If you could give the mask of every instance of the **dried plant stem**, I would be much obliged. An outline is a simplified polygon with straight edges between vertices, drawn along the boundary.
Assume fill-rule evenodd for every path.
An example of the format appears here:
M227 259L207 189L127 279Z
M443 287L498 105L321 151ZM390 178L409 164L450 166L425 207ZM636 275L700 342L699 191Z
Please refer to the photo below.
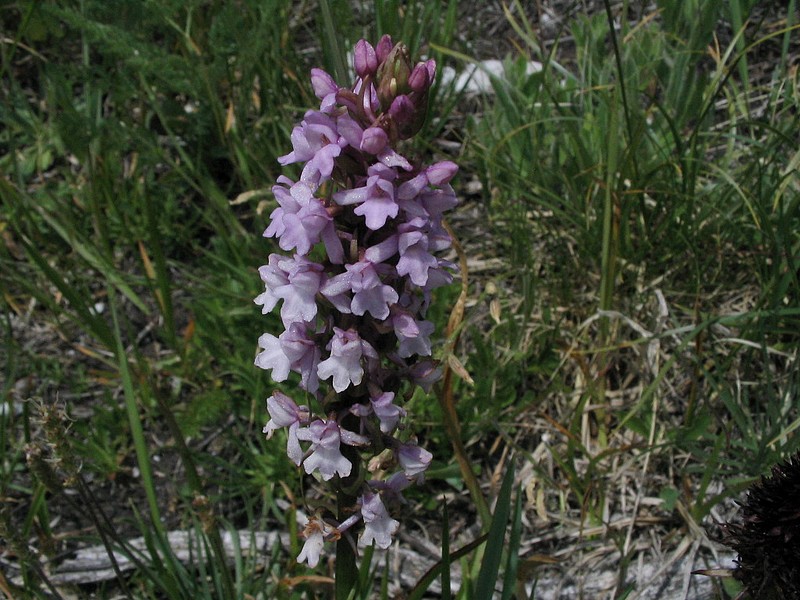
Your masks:
M481 522L481 531L486 532L491 522L491 515L488 505L473 471L461 438L461 430L454 399L453 390L453 369L451 365L450 358L460 336L460 326L463 320L464 311L468 292L468 272L466 256L454 233L447 223L443 223L452 240L453 246L459 257L459 263L461 275L461 291L458 299L450 315L446 332L449 342L444 362L443 383L438 397L442 410L445 428L452 443L456 459L467 487L473 500Z
M443 413L445 429L452 442L454 452L466 485L471 495L481 522L481 530L486 531L491 520L491 513L473 471L461 438L460 425L454 404L452 389L452 370L446 366L444 376L442 391L439 398Z

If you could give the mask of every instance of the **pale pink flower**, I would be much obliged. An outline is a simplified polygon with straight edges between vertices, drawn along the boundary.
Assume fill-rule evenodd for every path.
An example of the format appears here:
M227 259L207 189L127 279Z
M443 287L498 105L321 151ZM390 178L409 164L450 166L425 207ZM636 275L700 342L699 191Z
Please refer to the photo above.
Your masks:
M399 527L399 522L390 516L382 502L379 494L367 493L361 499L361 512L365 525L364 531L359 541L359 546L367 546L373 543L380 549L387 549L391 544L393 535Z

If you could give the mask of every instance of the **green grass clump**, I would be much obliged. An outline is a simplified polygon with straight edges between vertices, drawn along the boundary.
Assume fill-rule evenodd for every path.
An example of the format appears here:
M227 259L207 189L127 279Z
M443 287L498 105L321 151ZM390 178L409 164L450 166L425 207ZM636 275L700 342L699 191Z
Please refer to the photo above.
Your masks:
M577 505L598 521L609 507L604 480L617 445L644 444L641 464L679 452L689 457L683 472L701 476L700 488L684 499L699 520L723 497L739 491L739 476L754 476L797 447L796 361L798 314L798 253L800 249L796 133L799 124L797 82L788 72L787 47L798 26L790 19L768 28L732 18L720 32L718 22L728 16L715 2L662 3L656 12L636 16L626 2L621 11L576 16L546 48L516 2L507 15L520 41L520 52L505 60L505 78L493 77L493 95L469 128L470 157L488 195L485 210L515 274L511 279L536 291L535 318L527 327L529 356L560 345L563 361L551 371L538 397L524 404L564 424L564 439L553 457L568 478ZM472 370L499 374L481 387L504 385L503 372L477 341ZM710 483L728 481L722 492L706 497ZM526 74L528 60L539 61L541 70ZM529 317L518 314L507 317L524 327ZM574 469L576 459L589 464L583 475ZM560 400L563 393L573 393L576 402ZM759 76L746 67L761 63ZM531 371L529 384L543 385Z

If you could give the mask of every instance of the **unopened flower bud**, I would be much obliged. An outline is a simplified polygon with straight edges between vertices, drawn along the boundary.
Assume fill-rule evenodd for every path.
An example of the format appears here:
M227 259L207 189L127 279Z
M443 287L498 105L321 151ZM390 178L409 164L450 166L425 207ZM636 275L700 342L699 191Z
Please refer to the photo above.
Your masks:
M429 59L424 63L428 74L428 79L431 86L435 80L436 76L436 61L433 59Z
M394 44L390 35L384 34L379 41L375 49L377 59L379 64L383 63L389 55L393 48Z
M404 95L400 95L393 100L388 111L391 117L400 125L408 123L413 119L415 110L414 104L408 96Z
M317 97L321 99L332 93L336 93L338 91L339 87L330 75L322 69L316 68L311 69L311 81L314 92Z
M354 51L354 67L356 72L362 79L375 73L378 67L378 61L375 50L371 44L362 38L356 44Z
M441 161L432 165L425 170L425 172L428 182L433 185L440 186L448 183L454 177L458 170L458 166L453 161Z
M425 91L429 86L430 82L427 68L425 63L418 63L414 68L408 78L408 84L412 91L419 92Z
M364 130L360 147L362 151L372 154L377 154L386 147L389 140L387 133L381 127L371 127Z
M410 97L405 95L399 95L393 101L389 109L389 113L395 123L400 139L407 139L416 134L421 128L425 118L427 102L421 108L413 103Z
M409 58L408 48L403 43L397 43L386 58L380 65L377 72L377 88L379 100L383 107L390 106L395 97L399 94L408 93L408 78L411 72L411 66Z

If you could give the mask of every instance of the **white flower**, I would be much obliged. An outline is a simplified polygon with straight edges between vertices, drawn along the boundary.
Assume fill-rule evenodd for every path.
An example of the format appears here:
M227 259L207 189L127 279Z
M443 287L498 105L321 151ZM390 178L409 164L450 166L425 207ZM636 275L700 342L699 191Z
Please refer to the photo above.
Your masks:
M414 444L400 444L396 450L397 459L406 476L410 479L416 478L417 482L421 482L424 477L424 472L428 467L432 459L432 454L426 450Z
M306 539L303 547L297 558L298 563L307 562L309 567L314 568L319 562L320 555L325 541L325 536L332 532L333 528L317 517L312 516L308 520L304 529L303 534Z
M292 399L277 390L267 401L267 409L271 419L262 430L269 440L276 429L288 426L287 454L294 463L299 466L303 455L297 436L300 424L309 421L309 412L306 406L297 406Z
M399 529L399 522L389 515L378 494L366 493L361 499L362 506L361 512L365 525L364 531L359 541L359 545L364 546L368 546L374 542L377 547L381 549L386 549L391 545L392 539L392 535Z
M350 461L341 454L340 447L341 442L354 446L368 443L368 439L343 429L333 420L315 420L308 427L297 431L297 438L304 440L311 441L311 453L303 463L306 473L310 474L315 470L319 471L323 479L327 481L337 474L341 477L346 477L350 474L352 467Z

